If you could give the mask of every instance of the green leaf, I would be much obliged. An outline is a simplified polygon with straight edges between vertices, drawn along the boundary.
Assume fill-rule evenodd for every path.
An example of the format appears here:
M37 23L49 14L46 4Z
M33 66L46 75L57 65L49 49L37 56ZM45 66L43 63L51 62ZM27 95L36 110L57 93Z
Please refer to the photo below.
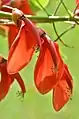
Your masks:
M48 5L49 1L50 0L31 0L32 3L39 8L42 9L40 5L41 4L44 8Z

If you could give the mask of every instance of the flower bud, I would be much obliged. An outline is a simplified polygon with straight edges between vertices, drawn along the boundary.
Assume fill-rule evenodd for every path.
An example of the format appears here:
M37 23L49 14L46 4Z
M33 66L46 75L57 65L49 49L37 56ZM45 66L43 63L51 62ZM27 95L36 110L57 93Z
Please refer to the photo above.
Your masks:
M16 8L15 7L12 11L12 19L17 26L18 24L18 22L17 22L20 18L21 17L23 16L23 12Z

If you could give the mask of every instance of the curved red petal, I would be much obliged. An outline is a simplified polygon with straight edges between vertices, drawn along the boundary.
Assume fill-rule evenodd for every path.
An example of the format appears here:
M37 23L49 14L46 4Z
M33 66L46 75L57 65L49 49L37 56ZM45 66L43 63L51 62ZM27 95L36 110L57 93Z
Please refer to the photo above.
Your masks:
M56 82L56 76L54 71L53 73L53 65L54 65L52 57L50 52L48 48L46 43L44 43L42 48L40 49L40 53L36 64L34 74L34 78L35 84L40 93L44 94L48 92L52 89L53 84L57 83Z
M9 90L11 83L11 77L8 75L6 67L6 63L2 63L4 64L1 64L1 75L0 88L0 102L3 98L4 100L4 98L7 94Z
M13 25L9 26L8 38L9 50L12 44L15 39L16 35L17 37L18 31L18 27L17 29L16 25Z
M35 25L35 24L31 22L31 19L30 21L27 17L27 19L24 17L22 17L22 19L25 23L26 25L26 29L28 29L28 30L32 36L32 40L33 38L35 42L36 41L37 46L41 47L41 42L38 30ZM27 34L28 36L30 35L28 34ZM32 42L32 41L31 40L31 42Z
M10 49L8 60L8 67L7 65L8 72L9 74L13 74L18 72L20 70L26 65L30 62L31 59L35 49L34 48L36 45L36 37L32 35L34 34L30 31L29 30L27 26L23 21L22 24L18 34Z
M64 72L64 73L61 80L60 81L56 86L53 91L53 105L56 111L59 111L62 107L63 109L63 106L67 103L70 98L72 94L73 83L72 78L66 66L65 65Z

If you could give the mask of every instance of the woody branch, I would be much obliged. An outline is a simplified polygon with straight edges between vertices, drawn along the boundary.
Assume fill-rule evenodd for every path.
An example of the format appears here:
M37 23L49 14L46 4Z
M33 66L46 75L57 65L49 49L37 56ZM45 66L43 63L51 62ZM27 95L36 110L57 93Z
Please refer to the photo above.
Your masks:
M79 22L77 21L79 21L79 17L77 16L71 15L73 16L52 16L54 15L45 17L41 16L34 16L30 15L26 15L24 16L34 22L39 23L47 23L60 22L69 22L70 24L77 23L75 21ZM12 13L11 13L0 11L0 19L4 19L5 22L6 20L5 19L12 21ZM7 23L7 22L6 21L6 23ZM11 23L10 22L10 24L11 24Z

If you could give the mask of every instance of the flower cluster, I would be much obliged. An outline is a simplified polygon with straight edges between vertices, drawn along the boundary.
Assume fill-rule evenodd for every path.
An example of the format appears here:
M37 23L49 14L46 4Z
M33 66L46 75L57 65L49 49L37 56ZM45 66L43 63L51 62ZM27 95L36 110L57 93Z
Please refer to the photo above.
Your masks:
M31 22L28 18L25 18L24 14L33 14L30 9L29 4L28 6L28 1L24 0L22 0L22 4L25 5L21 7L21 0L20 1L18 4L16 1L18 0L15 0L16 3L17 4L13 4L18 8L14 8L12 11L12 18L15 24L16 25L11 25L9 28L8 40L9 42L9 53L8 58L7 60L2 57L0 57L0 70L1 74L0 91L0 100L2 100L6 95L7 94L10 87L14 80L14 78L16 78L21 88L21 89L23 96L26 91L25 86L22 79L18 72L26 66L28 65L31 60L33 55L37 48L39 51L39 55L35 66L34 73L34 79L35 85L38 91L42 94L46 94L50 91L54 92L53 93L53 97L52 99L53 105L56 111L59 111L68 101L71 98L73 90L73 82L72 77L68 69L68 67L64 62L60 53L58 43L52 41L45 31L40 28L37 28L35 24Z

